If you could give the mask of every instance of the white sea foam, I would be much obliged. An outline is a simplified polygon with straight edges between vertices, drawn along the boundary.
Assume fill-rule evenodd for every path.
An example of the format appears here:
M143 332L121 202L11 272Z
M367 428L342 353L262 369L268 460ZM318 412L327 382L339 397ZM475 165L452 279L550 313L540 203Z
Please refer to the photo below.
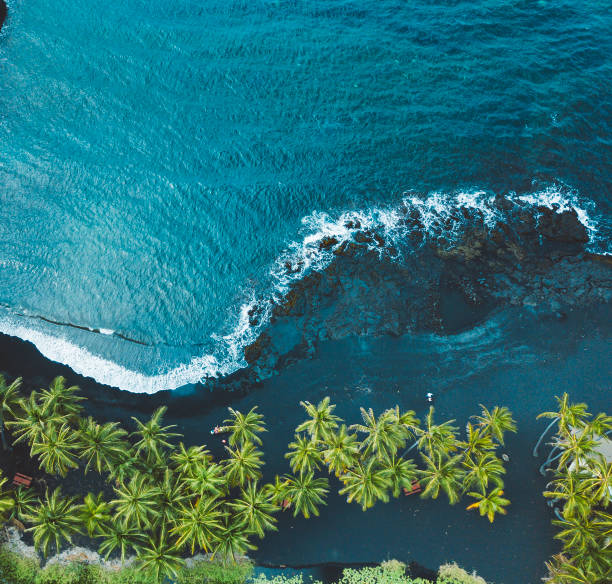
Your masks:
M239 307L234 325L228 335L214 334L210 339L215 352L193 357L190 361L150 376L127 368L90 352L87 348L77 345L63 335L67 332L51 325L44 330L30 326L31 320L12 316L0 319L0 331L34 343L43 355L52 360L66 364L79 374L92 377L101 383L138 393L151 393L199 382L208 378L227 375L245 366L244 347L253 342L269 320L274 302L278 302L288 291L293 283L313 271L325 269L334 258L334 245L320 246L323 240L332 238L338 241L336 245L353 240L358 231L374 232L383 237L387 246L395 246L400 256L402 247L416 238L406 238L407 232L417 229L421 240L442 237L450 240L466 225L462 211L478 211L485 224L490 227L503 218L503 212L494 203L495 196L480 190L455 193L454 195L433 192L424 198L408 192L397 207L371 209L360 211L348 211L335 216L327 213L316 212L302 219L304 235L303 240L291 242L270 268L271 282L267 296L257 298L253 297ZM528 194L511 194L508 198L516 203L548 207L560 212L573 208L593 239L597 238L598 228L596 220L588 213L589 206L577 198L575 194L560 189L551 188ZM373 240L369 247L381 253L386 249ZM418 228L404 219L408 216L418 220ZM110 336L116 334L110 329L100 329L101 334Z

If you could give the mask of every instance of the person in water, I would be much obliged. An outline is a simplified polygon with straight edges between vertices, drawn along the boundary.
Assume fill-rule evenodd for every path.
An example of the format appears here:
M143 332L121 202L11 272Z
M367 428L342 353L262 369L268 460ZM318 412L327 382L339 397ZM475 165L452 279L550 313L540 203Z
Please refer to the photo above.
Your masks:
M430 392L429 391L426 395L427 402L431 404L433 404L434 398L434 394Z

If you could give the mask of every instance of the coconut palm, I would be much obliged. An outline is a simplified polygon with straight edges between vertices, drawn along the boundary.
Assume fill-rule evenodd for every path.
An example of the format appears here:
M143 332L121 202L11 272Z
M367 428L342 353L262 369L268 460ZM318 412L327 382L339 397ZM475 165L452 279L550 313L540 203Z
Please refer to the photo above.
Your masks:
M490 522L492 523L496 514L506 514L506 510L504 507L510 504L509 500L503 497L504 491L500 488L496 487L487 493L486 491L476 492L469 492L468 495L478 500L477 501L468 506L466 510L478 509L481 517L486 515Z
M327 396L316 405L306 401L300 401L300 403L310 418L301 424L296 429L296 433L303 432L307 432L313 442L317 442L320 440L325 440L329 435L333 431L338 427L338 423L342 419L332 413L336 406L330 403L330 398Z
M83 409L79 402L86 398L76 395L79 390L78 386L65 387L65 377L57 376L51 383L48 389L41 390L40 399L41 405L53 414L63 418L67 418L70 420L76 420Z
M124 438L128 433L115 422L99 425L91 416L86 419L81 421L78 434L78 445L80 452L80 458L86 462L85 475L91 466L101 475L104 471L112 472L117 464L129 458L130 445Z
M187 449L181 441L178 447L170 456L174 469L184 478L189 478L193 477L196 470L200 464L209 463L212 459L210 453L205 446L192 446Z
M54 425L47 425L44 430L40 433L37 440L33 442L30 451L32 456L39 456L42 468L49 474L57 474L64 477L70 469L78 467L78 461L76 453L78 447L76 436L72 428L65 423L60 426Z
M96 534L102 534L104 533L108 523L111 519L111 505L104 500L104 496L101 492L94 496L91 492L85 496L83 505L79 506L78 510L78 514L81 522L85 525L88 534L91 538Z
M252 443L247 442L234 448L225 447L231 456L223 462L225 462L226 479L229 485L234 486L243 486L249 481L256 480L261 477L260 467L263 465L262 454Z
M157 582L161 582L164 578L176 578L180 569L184 562L173 544L168 539L165 531L163 527L158 537L150 537L147 545L137 548L138 558L140 568L145 572L151 575Z
M589 469L592 475L585 481L593 499L600 504L606 506L609 504L612 492L612 463L608 462L605 458L597 458L590 462Z
M371 408L367 410L361 407L360 410L364 424L351 424L350 429L366 434L361 444L361 448L366 456L373 454L377 456L380 460L388 460L396 453L398 449L404 447L407 433L405 427L399 424L394 414L394 410L388 410L384 412L377 418Z
M342 424L337 432L330 432L323 444L322 454L324 461L328 466L329 472L333 472L338 476L348 468L354 464L359 453L359 443L356 434L348 433L346 425Z
M168 524L176 518L178 511L178 506L189 497L183 491L182 484L170 469L166 468L162 480L158 483L157 512L156 522L163 524Z
M478 454L465 457L463 463L463 467L466 472L463 482L463 488L464 492L474 487L481 489L487 489L491 480L500 488L504 487L503 476L506 471L500 459L491 452L486 452L483 454Z
M225 515L221 522L221 527L216 534L216 541L214 555L219 554L222 556L222 560L225 565L231 557L233 562L236 562L238 556L256 547L249 542L249 531L247 526L241 522L235 520L233 516L229 515Z
M415 428L420 427L420 421L413 410L408 410L404 412L400 412L398 404L393 408L385 411L386 415L394 420L398 424L403 427L404 433L406 438L415 437Z
M599 458L602 456L596 452L596 448L600 443L594 439L591 427L587 424L579 431L575 431L562 435L556 440L555 444L562 452L559 458L557 469L560 470L574 466L579 468L587 462L587 459Z
M459 500L462 487L462 481L465 473L460 466L462 455L448 456L439 452L434 452L431 457L423 453L421 455L427 467L425 470L420 470L419 473L422 477L420 482L425 485L424 489L421 496L425 498L431 497L436 500L441 490L445 492L449 500L449 504L454 504Z
M231 415L230 419L224 420L222 430L231 432L229 438L229 444L232 446L249 442L261 445L262 441L258 434L266 431L265 424L263 421L264 416L256 412L257 406L254 406L246 415L230 407L228 409Z
M216 535L221 527L221 520L222 514L219 509L219 501L213 498L200 498L195 504L189 503L180 505L171 532L177 539L176 546L180 549L190 545L192 555L197 547L207 552L212 548Z
M601 577L589 570L586 570L581 566L574 565L571 560L562 554L556 554L550 562L546 562L546 566L548 570L548 576L543 580L549 584L608 584L607 575Z
M140 530L136 528L119 521L115 521L108 524L101 535L103 540L99 547L99 551L107 560L113 552L120 552L121 561L124 562L126 556L130 550L137 550L145 542Z
M307 519L312 515L319 516L318 506L326 504L325 499L328 492L328 480L325 478L314 478L314 472L301 473L297 475L285 475L286 489L286 495L293 506L295 517L300 513Z
M482 410L482 414L474 417L478 422L478 426L482 429L485 435L489 435L496 440L503 446L504 444L504 433L509 432L516 433L517 429L515 420L513 419L511 411L506 406L495 406L491 412L484 405L480 404Z
M4 420L7 414L14 418L16 408L18 407L20 397L19 394L19 390L22 381L21 377L16 379L8 386L3 375L0 374L0 433L3 449L6 451L8 447L5 434L5 425Z
M41 551L46 558L49 546L53 542L58 553L64 540L71 543L73 534L80 533L80 519L74 497L62 498L59 486L50 495L47 489L44 498L32 514L25 517L26 521L33 525L26 530L33 532L34 543L37 549Z
M398 497L404 488L410 489L417 476L417 469L416 465L412 459L404 459L400 457L393 456L390 460L381 462L382 477L389 486L394 497Z
M571 517L581 517L586 518L591 511L592 502L588 488L588 483L585 479L589 476L581 472L571 471L558 474L556 478L550 484L553 490L546 490L542 493L545 497L563 501L564 505L562 513L564 518L568 519Z
M114 488L117 498L110 502L115 510L115 518L122 521L126 525L132 525L136 527L149 527L159 516L159 489L151 484L147 477L143 475L137 474L127 483Z
M39 441L42 433L47 427L64 423L66 419L50 411L47 405L39 403L37 391L33 391L27 398L21 398L18 403L18 409L15 413L14 420L6 422L12 433L17 437L14 442L26 441L30 446L34 441Z
M466 441L458 441L458 447L463 448L466 456L479 455L495 448L493 441L492 435L483 427L474 426L470 423L468 423L466 428L467 434Z
M340 480L346 485L338 492L341 494L347 494L347 500L349 503L355 501L360 504L364 511L373 506L379 499L385 502L389 501L388 490L392 483L387 472L381 467L376 457L372 457L366 462L359 461L355 467L349 468L345 474L341 475Z
M268 499L277 506L282 504L283 501L287 500L287 491L288 483L286 479L282 479L277 475L275 475L274 483L267 483L262 487Z
M435 411L433 406L431 406L425 419L425 423L423 427L414 429L417 439L415 443L409 450L416 447L420 450L425 449L431 457L434 452L447 453L451 453L457 449L457 428L452 425L455 420L451 420L438 424L434 424L434 415Z
M276 530L276 520L272 514L279 510L277 506L270 502L268 497L264 489L259 489L256 482L254 482L241 489L241 496L229 503L229 506L234 510L233 516L235 520L243 522L251 533L257 534L261 538L263 538L265 530Z
M562 397L555 397L558 404L558 411L543 412L537 416L538 419L543 418L547 418L557 420L558 424L558 433L565 436L571 432L572 428L578 428L583 427L586 422L591 415L588 411L586 403L579 403L573 404L569 402L569 395L565 392Z
M15 503L14 499L9 492L4 489L7 482L7 478L0 475L0 522L4 522L6 518L10 511L14 509Z
M32 515L36 507L40 502L33 489L18 487L12 491L12 497L14 500L14 505L11 510L10 518L14 518L19 520L23 520L28 516Z
M299 472L306 472L319 469L322 462L322 456L315 442L301 435L295 434L295 440L288 445L290 450L284 457L289 459L291 468L294 473Z
M160 406L153 414L151 418L148 422L144 423L134 417L131 418L136 422L137 428L132 435L138 439L134 445L136 455L142 454L147 462L154 462L163 460L163 453L165 448L171 448L172 444L168 441L172 438L181 436L182 435L170 431L176 425L162 426L163 417L167 409L167 406Z
M225 482L224 471L223 467L219 464L206 461L200 461L192 470L192 475L182 479L190 493L200 498L205 497L221 497L225 488Z

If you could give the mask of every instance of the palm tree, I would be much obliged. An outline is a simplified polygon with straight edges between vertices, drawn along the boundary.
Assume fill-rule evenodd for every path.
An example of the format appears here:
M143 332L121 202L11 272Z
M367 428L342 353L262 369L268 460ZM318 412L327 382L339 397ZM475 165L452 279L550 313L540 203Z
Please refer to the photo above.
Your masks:
M295 441L288 444L290 451L285 454L285 458L289 458L291 468L293 472L305 472L319 469L322 461L322 456L315 442L301 435L295 434Z
M608 584L607 576L601 577L589 570L585 570L583 567L574 565L571 560L562 554L558 554L553 557L551 561L546 563L549 575L543 580L549 584Z
M117 464L129 458L130 444L124 439L127 434L125 430L121 428L117 422L107 423L100 426L91 416L81 422L78 434L78 446L80 450L80 458L86 461L85 475L92 465L100 475L105 471L112 472Z
M483 454L464 457L463 466L466 472L463 482L463 488L464 492L475 486L483 490L488 488L490 481L493 481L499 488L503 488L504 483L502 477L506 471L501 461L492 452L486 452Z
M163 478L158 484L157 509L157 514L156 521L162 525L171 523L176 518L178 511L178 506L189 497L183 493L182 484L170 469L166 468Z
M103 493L100 492L96 497L91 493L87 494L84 499L84 504L79 507L78 510L80 521L85 525L89 537L93 537L96 534L102 534L104 533L108 523L111 519L111 508L109 503L105 502Z
M319 516L318 505L326 504L325 499L328 492L328 482L326 478L314 478L314 472L311 471L306 473L301 473L297 476L293 475L285 475L286 489L286 496L293 505L294 511L294 516L296 516L301 512L305 518L309 518L311 514Z
M360 410L364 424L354 424L350 426L350 429L366 434L361 446L365 456L375 454L380 460L389 459L396 453L399 448L405 446L406 432L405 427L399 424L394 414L394 410L389 410L383 412L377 419L371 407L367 410L361 407Z
M564 502L563 513L563 518L568 519L574 517L586 518L591 512L592 502L588 489L588 483L585 479L589 476L579 472L571 471L570 472L558 474L555 480L550 483L552 490L547 490L543 492L543 496L556 500L560 500Z
M457 449L457 428L451 425L455 420L451 420L438 424L434 424L434 409L432 405L425 419L425 424L423 428L414 428L417 438L416 442L409 448L409 451L416 447L420 450L425 449L431 457L434 452L450 453Z
M47 489L44 499L31 515L27 516L26 520L33 525L26 531L32 531L35 545L46 557L50 543L53 542L58 553L63 541L71 543L73 534L80 533L80 521L74 497L62 498L59 486L50 495Z
M330 403L330 399L327 395L323 400L319 402L316 406L308 401L300 401L300 405L305 409L310 419L305 421L296 428L296 433L303 432L307 432L313 442L317 442L325 439L338 427L338 423L342 419L332 413L336 406Z
M151 574L157 582L161 582L164 578L176 578L180 569L183 565L183 561L176 549L168 540L164 529L163 528L158 537L154 538L150 537L147 545L137 548L139 564L141 569L145 572Z
M263 464L261 451L257 450L253 444L247 442L233 449L229 447L225 447L231 456L225 460L226 479L229 485L234 486L244 486L246 482L259 479L261 476L260 468Z
M168 431L177 426L173 425L162 427L162 422L163 416L167 409L167 406L160 406L153 414L151 418L147 423L143 423L135 417L131 417L136 423L138 429L131 434L138 439L134 446L136 450L136 456L144 452L144 457L147 462L155 462L163 459L163 452L164 448L171 448L172 444L168 441L172 438L182 436L179 434Z
M147 477L143 475L135 475L128 483L114 488L117 496L111 503L115 509L115 518L123 521L124 525L133 525L138 528L150 526L155 519L159 516L159 489L151 485Z
M324 461L328 466L330 472L334 472L338 476L348 468L354 464L359 453L359 445L356 434L348 434L346 425L343 424L337 432L331 432L327 437L324 443L322 454Z
M257 406L254 406L246 415L229 407L231 418L224 421L223 431L230 431L229 442L230 446L235 446L239 444L244 444L248 442L261 445L262 441L258 434L266 431L265 424L263 421L264 416L256 412Z
M83 409L79 402L86 398L76 395L79 390L78 386L65 387L65 377L57 376L51 383L48 389L41 391L40 397L41 405L53 414L71 420L76 420Z
M264 489L258 489L257 483L254 482L241 489L241 496L228 504L234 511L233 516L235 520L240 521L245 524L249 531L263 538L265 530L276 530L276 520L272 514L278 510L277 506L270 502L268 497Z
M208 553L211 548L217 534L221 528L221 513L219 509L219 501L213 498L201 499L194 504L189 503L180 505L171 533L178 538L176 545L179 549L190 544L192 556L195 551L196 546Z
M561 435L566 435L570 433L572 428L579 428L583 426L591 415L588 411L585 403L570 404L569 399L569 395L565 392L562 397L555 397L558 404L558 411L554 411L544 412L538 415L536 419L547 418L557 420L558 424L558 433Z
M181 441L177 449L173 452L170 457L174 465L175 470L180 474L182 478L191 478L201 464L206 464L212 460L210 453L204 446L192 446L187 449Z
M266 483L263 487L264 492L270 501L277 506L282 505L283 501L287 500L287 493L288 483L286 479L281 479L277 474L273 483Z
M242 554L249 550L255 549L255 546L250 543L248 538L249 534L248 527L241 522L236 520L230 515L225 515L222 520L222 525L216 535L216 542L214 554L221 553L225 565L230 558L235 562L237 556Z
M54 425L48 425L40 434L37 441L34 441L31 447L31 456L39 456L42 466L47 473L52 474L58 474L64 478L69 470L78 467L78 463L76 455L77 446L76 437L74 431L68 424L65 423L60 426Z
M391 485L391 481L375 457L371 457L366 463L359 461L355 467L349 468L345 474L341 475L340 480L346 485L338 492L341 494L348 494L347 500L349 503L355 501L361 505L364 511L374 505L378 499L387 502L389 498L387 491Z
M23 379L19 378L15 379L10 385L7 385L4 376L0 374L0 434L4 452L8 449L5 433L5 426L4 422L5 414L8 413L12 418L16 414L14 413L19 403L19 388Z
M11 512L11 518L22 520L28 516L32 515L36 507L40 502L37 496L32 489L22 487L18 487L12 491L12 497L14 500L14 505Z
M382 476L385 481L390 487L394 497L398 497L404 488L410 489L417 476L417 469L416 465L412 459L404 459L393 456L390 460L382 462Z
M589 469L592 474L590 478L585 481L594 500L605 507L609 503L612 492L612 463L607 462L606 458L596 458L589 464Z
M223 468L220 464L203 461L196 465L192 471L192 475L182 480L190 492L200 498L205 497L218 497L222 496L225 486L225 479L223 475Z
M101 535L104 538L98 550L107 560L114 551L120 552L121 562L124 562L126 555L131 549L136 550L144 543L143 537L139 529L129 526L122 522L116 521L108 524Z
M506 406L495 406L491 412L484 405L480 404L482 410L482 414L474 417L478 422L478 426L488 435L495 439L503 446L504 444L504 436L505 432L511 432L516 433L517 429L515 420L513 419L511 411Z
M467 434L466 441L462 441L458 442L459 447L463 448L466 456L470 456L474 454L479 455L489 450L493 450L495 447L492 436L484 427L473 426L470 422L466 426Z
M506 514L506 510L504 507L510 504L509 500L503 497L504 491L500 488L496 487L487 493L483 490L482 492L469 492L468 495L478 500L467 507L467 510L478 509L481 517L482 516L486 515L491 523L492 523L496 514Z
M454 504L459 500L464 473L459 466L463 455L448 456L439 452L434 452L434 454L430 457L421 452L421 455L427 466L426 470L420 470L421 482L426 485L421 496L425 498L430 497L436 500L441 490L445 492L449 500L449 504Z
M420 427L420 421L413 410L408 410L404 412L400 412L398 404L393 408L385 411L385 414L394 420L395 422L403 427L406 438L415 437L415 428Z
M4 487L7 482L7 478L0 475L0 522L4 523L7 513L13 509L15 505L15 500L10 494L10 493L4 490Z
M66 421L66 419L50 411L46 405L39 403L37 391L33 391L27 398L21 398L18 403L20 408L15 413L14 420L5 423L17 437L14 441L14 444L24 440L30 445L34 442L39 440L44 430L49 426L56 425L60 425Z
M587 462L587 459L601 457L596 451L599 442L593 438L593 434L588 423L579 431L572 431L559 437L555 444L562 452L559 458L557 470L573 467L579 468Z
M568 519L556 520L551 523L561 527L562 531L555 535L555 539L560 539L564 545L564 550L568 552L578 563L582 568L598 574L606 573L610 571L610 556L609 552L598 538L598 533L595 524L591 518L584 519L584 518L573 517Z

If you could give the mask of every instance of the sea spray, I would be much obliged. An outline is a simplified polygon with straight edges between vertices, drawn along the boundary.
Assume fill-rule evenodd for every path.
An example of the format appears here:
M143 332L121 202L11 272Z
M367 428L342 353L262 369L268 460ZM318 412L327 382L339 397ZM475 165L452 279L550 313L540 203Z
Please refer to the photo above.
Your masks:
M234 325L228 334L211 334L212 351L192 358L187 362L176 367L160 368L156 374L149 375L124 367L66 339L58 327L43 329L29 319L8 313L0 318L0 331L34 343L46 358L71 366L76 373L95 378L100 383L139 393L152 393L227 375L246 366L244 348L255 341L272 316L273 307L279 304L295 283L314 271L324 270L333 261L338 248L352 242L401 261L406 254L411 255L428 242L442 241L451 246L474 219L481 221L484 229L491 229L509 217L509 210L500 205L497 195L480 190L458 192L451 195L435 192L424 197L413 193L406 193L398 206L348 211L338 214L315 212L302 219L304 234L303 240L291 242L271 266L268 292L258 297L254 294L239 307ZM505 205L527 209L537 217L541 208L545 207L559 213L573 209L590 236L590 248L602 253L607 240L591 204L582 200L573 192L563 188L549 187L532 193L520 194L512 193L504 198ZM110 336L122 336L109 329L78 325L83 328Z

